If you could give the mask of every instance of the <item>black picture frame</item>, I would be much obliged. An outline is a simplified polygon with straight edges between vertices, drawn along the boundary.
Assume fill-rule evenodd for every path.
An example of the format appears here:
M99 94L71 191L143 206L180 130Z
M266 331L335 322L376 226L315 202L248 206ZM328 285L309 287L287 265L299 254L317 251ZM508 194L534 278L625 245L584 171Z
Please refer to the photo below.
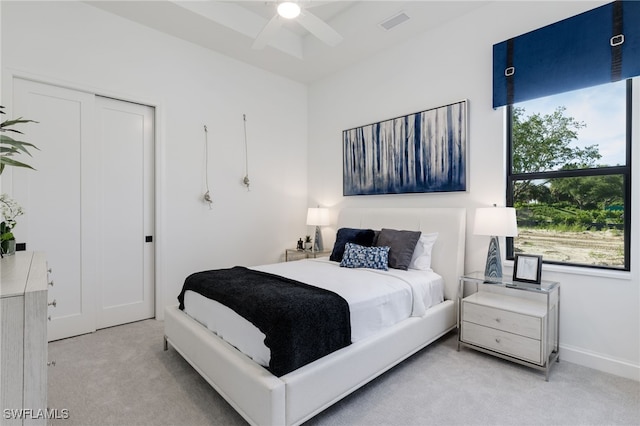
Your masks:
M523 282L540 285L541 283L542 261L542 255L516 254L514 260L513 277L513 281Z

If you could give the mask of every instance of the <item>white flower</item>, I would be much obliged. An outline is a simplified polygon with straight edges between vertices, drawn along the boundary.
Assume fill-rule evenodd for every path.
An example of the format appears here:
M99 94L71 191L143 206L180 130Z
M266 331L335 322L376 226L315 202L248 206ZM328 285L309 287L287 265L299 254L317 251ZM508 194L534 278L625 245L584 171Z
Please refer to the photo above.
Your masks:
M6 228L5 232L8 232L16 226L16 222L15 218L19 216L24 214L23 208L14 200L6 194L0 194L0 212L4 223Z

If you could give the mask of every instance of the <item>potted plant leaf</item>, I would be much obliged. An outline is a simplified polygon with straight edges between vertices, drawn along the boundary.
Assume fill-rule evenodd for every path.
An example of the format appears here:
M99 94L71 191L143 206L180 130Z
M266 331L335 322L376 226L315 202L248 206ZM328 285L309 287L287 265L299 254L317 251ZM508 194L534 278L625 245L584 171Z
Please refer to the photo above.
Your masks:
M20 135L23 133L12 126L36 121L21 118L10 120L5 120L0 123L0 176L6 166L19 167L33 169L33 167L23 162L12 158L15 155L22 153L32 156L28 149L39 149L34 145L27 142L17 140L10 136ZM0 199L0 258L5 254L13 254L15 251L15 238L12 230L16 225L16 217L24 213L23 208L6 194L1 194ZM3 110L5 106L0 106L0 114L6 114Z
M37 121L25 119L21 118L10 120L5 120L0 123L0 175L6 166L21 167L33 169L30 165L12 158L16 154L24 153L31 156L29 149L39 149L34 145L27 142L17 140L4 133L10 133L13 137L22 133L22 132L12 127L18 124L33 122ZM0 106L0 114L6 114L3 110L5 106Z

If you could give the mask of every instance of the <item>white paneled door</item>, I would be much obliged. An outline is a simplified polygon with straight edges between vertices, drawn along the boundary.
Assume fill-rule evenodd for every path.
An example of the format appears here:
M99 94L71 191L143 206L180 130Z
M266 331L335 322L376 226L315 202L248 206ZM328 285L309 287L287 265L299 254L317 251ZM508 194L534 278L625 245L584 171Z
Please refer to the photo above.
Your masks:
M100 151L98 186L98 215L100 219L98 241L98 290L97 329L148 318L154 317L153 234L153 179L154 111L152 107L96 96L96 141Z
M56 307L50 307L49 341L94 331L98 328L154 317L153 241L153 200L154 111L151 107L100 97L93 94L27 80L14 78L13 115L39 121L24 127L25 139L39 147L30 161L37 171L12 168L11 192L27 213L19 219L15 234L18 243L26 243L26 250L45 251L55 284L49 291L51 300L56 299Z
M39 148L28 161L37 171L12 168L12 195L23 207L27 214L18 218L14 234L18 243L26 243L27 250L44 251L52 271L53 286L49 292L50 301L56 300L56 307L51 307L49 313L52 319L48 328L49 340L95 331L95 286L83 284L95 281L95 254L85 250L95 237L89 230L87 220L93 212L82 208L91 194L86 186L93 184L87 175L88 165L96 161L91 153L83 148L84 144L93 138L94 118L94 95L36 83L20 79L15 79L12 117L20 116L39 121L22 128L25 135L22 139L35 144Z

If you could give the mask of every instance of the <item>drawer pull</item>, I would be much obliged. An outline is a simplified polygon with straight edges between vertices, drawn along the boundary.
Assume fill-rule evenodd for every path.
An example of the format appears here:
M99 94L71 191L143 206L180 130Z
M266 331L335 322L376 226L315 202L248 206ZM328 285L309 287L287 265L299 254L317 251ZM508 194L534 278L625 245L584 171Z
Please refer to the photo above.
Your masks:
M495 320L498 324L499 322L500 324L501 320L500 318L496 318Z
M55 307L57 306L57 302L55 298L53 301L48 303L48 306L52 306Z
M51 321L52 319L51 315L48 315L47 319L49 320L47 321Z
M51 361L47 362L47 366L54 366L56 365L56 361L54 360L55 361Z
M53 287L54 286L54 282L52 279L48 284L48 285Z
M495 342L499 344L500 342L501 344L501 339L499 338L495 338Z
M52 268L48 268L47 271L48 273L52 273Z

